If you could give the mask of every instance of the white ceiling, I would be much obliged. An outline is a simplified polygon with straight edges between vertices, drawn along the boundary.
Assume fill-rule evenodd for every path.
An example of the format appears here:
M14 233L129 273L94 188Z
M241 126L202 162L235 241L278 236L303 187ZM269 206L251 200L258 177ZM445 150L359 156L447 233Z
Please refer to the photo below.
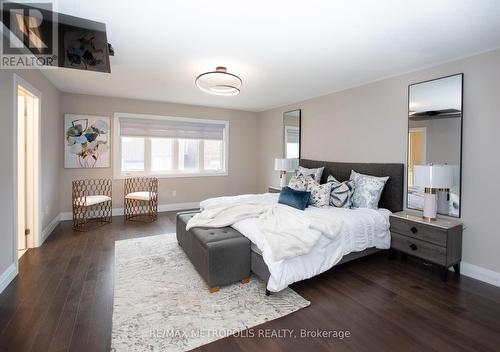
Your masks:
M93 73L68 69L44 70L46 76L62 91L89 94L134 98L259 111L326 94L390 76L500 47L500 0L414 0L294 1L176 0L172 1L78 0L59 0L56 5L59 12L103 22L107 24L108 40L113 45L116 55L111 58L111 74ZM229 72L239 75L243 81L241 93L234 97L222 97L210 95L199 90L194 83L196 76L205 71L213 70L217 66L226 66Z

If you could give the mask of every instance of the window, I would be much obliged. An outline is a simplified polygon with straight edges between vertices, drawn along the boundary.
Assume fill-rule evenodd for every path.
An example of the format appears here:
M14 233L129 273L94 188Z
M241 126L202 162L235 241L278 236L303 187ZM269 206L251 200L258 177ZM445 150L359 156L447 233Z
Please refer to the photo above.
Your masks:
M223 158L223 145L222 141L212 140L207 140L204 144L204 170L219 170L222 166L221 162Z
M289 126L285 126L285 134L286 158L289 159L299 158L299 136L300 132L299 127Z
M228 150L227 141L228 125L227 121L140 115L116 113L114 123L114 172L115 178L138 175L155 175L161 177L178 177L192 175L198 176L227 175L227 156Z
M204 141L197 140L183 139L179 139L178 142L179 147L178 158L178 170L196 170L200 168L199 161L199 151L200 145Z
M122 170L127 171L144 171L144 138L126 137L122 137Z
M175 140L166 138L151 138L151 168L152 172L156 172L169 171L173 169L173 149Z

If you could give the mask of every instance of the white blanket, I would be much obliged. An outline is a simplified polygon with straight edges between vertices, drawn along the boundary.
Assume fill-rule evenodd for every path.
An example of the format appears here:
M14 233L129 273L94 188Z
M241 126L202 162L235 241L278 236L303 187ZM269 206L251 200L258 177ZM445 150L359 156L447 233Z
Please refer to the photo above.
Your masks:
M302 255L309 253L320 238L322 234L333 240L340 232L342 227L342 219L337 217L323 218L307 215L302 211L285 205L274 203L270 204L258 196L242 197L228 198L228 197L212 199L203 204L203 211L191 218L187 225L186 230L196 227L211 227L218 228L232 225L245 219L258 218L259 222L259 229L263 234L273 260L278 261Z
M390 247L389 217L390 213L387 209L350 209L330 207L326 208L308 207L304 212L305 216L321 217L327 219L334 217L343 219L343 224L340 234L333 240L323 235L308 254L277 261L273 260L266 236L261 232L260 218L250 218L236 222L232 227L251 240L255 249L262 255L271 275L266 286L270 291L277 292L295 282L313 277L331 268L339 262L344 255L373 247L381 249L386 249ZM275 193L267 194L238 196L209 199L200 203L202 209L222 201L236 203L242 200L246 201L251 199L254 204L277 204L279 194Z

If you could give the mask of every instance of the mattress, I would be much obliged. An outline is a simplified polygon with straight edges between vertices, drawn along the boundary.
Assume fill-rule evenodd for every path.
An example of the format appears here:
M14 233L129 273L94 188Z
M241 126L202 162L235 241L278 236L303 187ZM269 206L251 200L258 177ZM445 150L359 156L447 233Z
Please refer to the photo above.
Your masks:
M258 219L248 219L235 223L232 227L251 240L252 244L252 250L262 256L271 274L267 286L270 291L278 292L292 283L313 277L331 268L341 260L343 256L353 252L363 251L368 248L386 249L390 248L389 216L391 212L385 209L349 209L330 207L322 208L308 207L304 212L325 216L334 216L342 218L343 222L341 233L333 240L322 236L310 252L304 255L274 262L270 253L266 253L265 238L259 230ZM278 194L265 195L269 201L277 201Z

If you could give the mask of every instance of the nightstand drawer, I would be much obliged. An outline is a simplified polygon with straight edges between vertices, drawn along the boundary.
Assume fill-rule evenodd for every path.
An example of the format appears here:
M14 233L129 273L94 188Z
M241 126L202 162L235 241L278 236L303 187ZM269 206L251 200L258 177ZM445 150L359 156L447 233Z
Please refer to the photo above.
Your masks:
M400 251L437 264L444 265L446 264L446 248L423 241L413 238L398 234L391 231L391 248L395 249Z
M391 230L403 235L421 240L430 242L436 244L440 246L446 247L447 237L447 232L437 227L406 220L391 216L390 219Z

